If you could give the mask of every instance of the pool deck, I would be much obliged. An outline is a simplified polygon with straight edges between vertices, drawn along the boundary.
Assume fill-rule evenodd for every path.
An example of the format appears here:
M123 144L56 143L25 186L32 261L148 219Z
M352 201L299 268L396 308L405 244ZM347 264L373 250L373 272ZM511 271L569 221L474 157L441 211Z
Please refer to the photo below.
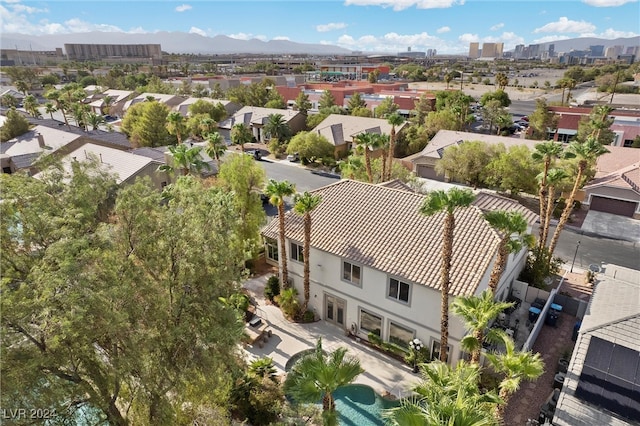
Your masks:
M248 280L243 286L250 293L257 305L256 314L268 322L272 335L261 348L257 344L245 347L245 352L250 360L262 357L271 357L280 374L284 374L286 363L291 356L303 350L315 347L318 338L322 336L323 350L330 352L339 347L347 347L350 354L358 358L364 371L354 382L371 386L377 393L383 395L388 392L398 398L408 395L414 384L418 382L419 375L413 373L407 365L374 350L345 335L344 330L322 321L306 324L292 323L284 318L279 308L266 303L263 294L264 286L269 275L262 275Z

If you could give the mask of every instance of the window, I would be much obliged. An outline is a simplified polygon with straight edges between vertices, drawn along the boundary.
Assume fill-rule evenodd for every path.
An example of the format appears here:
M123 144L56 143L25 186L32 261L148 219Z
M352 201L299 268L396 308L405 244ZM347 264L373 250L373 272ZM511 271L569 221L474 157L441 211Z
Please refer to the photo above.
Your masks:
M360 312L360 329L368 332L372 332L380 337L381 334L382 322L382 318L378 316L361 309Z
M632 147L634 140L630 139L625 139L623 143L623 147Z
M396 344L400 346L408 349L408 344L409 340L413 339L415 335L414 331L393 322L389 322L389 341Z
M401 302L408 303L409 301L410 285L396 279L391 278L389 281L388 293L388 297L395 299Z
M343 262L343 272L342 279L356 285L360 285L361 281L361 268L348 262Z
M303 256L303 246L295 243L291 243L291 259L295 260L299 262L303 262L304 261Z
M266 250L267 258L272 260L277 261L279 260L278 255L278 245L276 241L271 239L266 239Z
M440 358L440 341L435 339L432 343L432 345L431 356L432 360L439 360ZM447 346L447 355L446 362L450 361L449 360L450 352L450 346Z

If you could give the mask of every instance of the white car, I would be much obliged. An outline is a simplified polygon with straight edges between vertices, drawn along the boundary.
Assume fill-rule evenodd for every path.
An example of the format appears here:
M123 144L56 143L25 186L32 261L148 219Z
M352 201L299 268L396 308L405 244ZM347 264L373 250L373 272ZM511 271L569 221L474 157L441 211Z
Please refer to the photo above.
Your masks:
M287 156L287 160L291 162L295 162L300 160L299 153L292 153L294 154L290 154Z

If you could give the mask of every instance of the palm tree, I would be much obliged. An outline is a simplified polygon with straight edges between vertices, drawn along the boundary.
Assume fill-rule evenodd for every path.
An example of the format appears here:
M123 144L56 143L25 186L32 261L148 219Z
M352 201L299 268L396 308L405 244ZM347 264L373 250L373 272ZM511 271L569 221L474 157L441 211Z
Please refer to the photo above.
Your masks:
M366 170L368 178L368 183L373 183L373 177L372 173L371 162L369 153L371 148L376 144L373 134L364 132L357 135L354 139L358 149L362 151L364 155L365 161Z
M253 135L250 128L248 128L244 123L238 123L232 127L230 136L233 143L241 145L241 151L244 152L244 144L249 143L253 140Z
M279 242L280 244L278 257L281 265L282 285L283 289L289 288L286 251L285 232L285 222L284 218L285 212L285 197L293 195L295 192L295 185L287 181L277 181L273 179L270 179L265 189L265 193L269 198L269 202L278 208L279 230Z
M298 214L303 216L304 228L303 258L304 266L303 287L304 285L304 300L300 311L303 315L306 312L310 296L310 261L309 257L310 253L311 233L311 226L312 222L311 217L311 213L319 204L322 198L318 195L314 195L306 191L302 194L296 194L294 197L294 211Z
M109 114L111 106L112 106L115 101L115 97L108 95L103 98L101 108L100 106L100 111L102 115Z
M514 342L509 336L503 335L503 342L505 347L505 351L501 353L487 353L486 356L490 364L495 371L504 375L504 377L499 385L499 395L503 402L496 407L495 412L496 419L502 424L504 420L504 413L510 397L519 389L520 385L523 380L534 380L544 373L544 363L539 353L516 351Z
M504 310L512 306L514 304L494 300L494 295L488 288L482 292L480 296L459 296L453 301L451 309L453 313L461 319L470 333L462 339L461 344L465 351L471 353L471 364L479 364L483 341L487 340L496 341L496 336L489 329L490 333L485 340L485 331L493 320Z
M301 358L293 367L287 375L283 388L285 393L291 396L297 403L316 403L322 399L323 411L323 425L338 425L338 419L333 394L337 389L350 383L360 374L364 372L358 359L347 355L347 349L343 347L338 348L329 354L325 354L322 348L322 341L320 337L317 342L315 351Z
M186 131L186 127L184 118L181 113L176 111L168 113L166 127L168 131L171 135L175 135L177 139L178 145L182 144L182 136Z
M565 87L568 89L566 99L567 104L568 104L571 98L571 91L575 88L577 84L576 80L570 78L566 80Z
M386 179L383 176L383 180L390 180L393 161L395 154L396 130L396 126L400 126L404 122L404 118L398 113L392 113L387 119L388 123L392 126L390 133L389 144L388 169Z
M87 124L91 125L93 131L94 130L98 130L100 125L106 122L103 116L100 115L93 112L89 112L86 117L87 121Z
M342 179L355 179L357 174L362 168L365 165L361 163L363 158L358 155L351 155L345 160L340 163L340 174L342 175Z
M501 237L497 255L492 269L488 286L491 293L494 297L499 282L507 263L509 254L518 253L525 246L529 246L532 244L531 235L526 233L527 229L527 221L521 213L496 210L485 213L485 218L491 227L495 229Z
M479 390L480 369L478 365L460 361L454 369L444 363L436 361L422 366L423 377L421 382L413 388L414 396L403 400L401 406L383 411L383 417L388 424L396 426L496 426L497 422L493 414L494 409L501 401L494 391L483 393Z
M569 197L566 201L566 204L555 230L549 246L549 259L550 261L559 238L560 233L566 224L572 211L577 191L583 183L583 178L587 169L594 166L598 157L609 152L604 146L599 143L595 137L589 136L586 141L582 143L576 142L571 142L567 149L570 154L578 158L578 166L573 187Z
M547 202L546 200L548 195L547 178L549 169L555 160L563 156L563 149L562 145L553 141L548 141L546 142L535 144L535 150L532 154L532 158L536 161L543 163L543 171L541 174L539 189L539 209L540 225L539 234L540 236L538 244L539 250L544 247L543 236L548 230L549 225L546 221L545 211Z
M441 273L441 328L440 351L440 360L446 363L448 355L448 331L449 309L448 297L449 293L451 268L455 225L455 218L454 214L457 209L468 207L473 201L475 196L470 189L461 189L456 187L451 189L447 192L440 190L428 193L420 210L421 213L427 216L431 216L441 212L445 213L443 224L442 236Z
M34 95L29 94L25 97L23 101L23 105L25 109L32 117L37 118L42 118L41 114L39 110L39 104L37 100Z
M196 146L189 148L184 144L182 144L175 146L169 146L168 149L172 156L174 166L168 165L163 165L159 167L159 171L170 172L174 172L176 168L182 170L182 174L186 176L191 173L195 172L199 173L205 168L209 168L208 164L202 161L202 158L200 154L202 147Z
M66 116L66 103L63 97L61 92L57 90L51 90L44 94L45 98L54 102L57 110L61 111L63 116L64 121L66 126L70 129L70 125Z
M221 157L225 152L227 148L226 144L223 137L220 133L216 132L211 133L207 134L207 144L205 148L205 151L209 157L216 160L219 172L220 167Z
M387 161L389 149L389 143L390 139L389 135L385 134L372 134L373 141L372 148L381 150L381 158L382 168L380 176L380 182L384 182L386 180L385 177L387 174L387 169L388 167L390 171L391 166L390 162L387 168Z
M545 247L548 236L548 231L550 222L553 212L553 208L555 204L556 187L569 176L564 169L554 168L548 170L547 177L547 189L548 189L546 209L544 213L544 223L542 217L540 222L545 224L545 226L541 236L539 246L540 248ZM539 181L542 179L542 173L537 177Z
M57 109L53 103L51 102L46 102L44 106L45 108L45 112L49 114L50 114L50 117L53 121L53 113L57 111Z
M290 129L288 124L285 120L283 114L271 114L267 117L267 121L264 126L263 129L270 137L282 142L288 137L290 133Z

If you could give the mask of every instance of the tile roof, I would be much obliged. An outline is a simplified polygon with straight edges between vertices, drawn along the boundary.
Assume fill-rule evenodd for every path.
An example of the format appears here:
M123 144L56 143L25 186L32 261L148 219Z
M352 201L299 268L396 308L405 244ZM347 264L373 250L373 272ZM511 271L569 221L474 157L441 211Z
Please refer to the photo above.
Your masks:
M607 146L606 148L610 151L597 158L596 167L596 177L598 177L612 173L625 168L636 163L640 163L640 149L614 146Z
M619 170L618 170L606 175L602 175L591 180L588 185L584 185L584 190L587 190L603 186L627 189L631 189L640 195L640 162Z
M407 191L411 192L415 192L411 187L399 179L392 179L394 180L384 182L377 185L383 186L389 188Z
M539 218L539 215L521 204L517 201L500 195L483 191L480 191L476 196L473 204L482 210L483 212L500 210L507 211L515 211L521 213L530 225L534 225Z
M30 121L38 126L38 130L41 126L51 129L56 129L75 136L69 136L74 138L79 136L101 142L120 149L129 149L132 147L127 137L124 133L117 131L111 131L95 130L85 131L77 126L71 125L68 127L62 122L56 120L46 119L34 119Z
M312 214L312 228L311 243L314 248L405 279L411 282L440 290L441 238L444 214L427 217L418 212L426 196L408 191L348 180L342 180L311 192L321 196L322 200ZM450 294L455 295L470 295L475 293L486 272L490 267L500 241L499 235L486 223L479 208L472 207L455 212L456 223ZM290 211L285 215L286 237L295 241L303 241L303 218ZM269 238L278 238L278 222L277 217L263 229L263 235Z
M266 118L272 114L279 114L283 116L284 121L288 123L295 117L302 114L298 111L281 109L257 107L251 106L245 106L239 110L228 119L219 123L219 127L225 129L231 129L235 124L242 123L246 124L247 126L252 125L264 125Z
M392 126L384 119L343 115L337 114L331 114L310 131L325 136L334 146L339 146L352 141L355 136L362 133L390 134ZM396 132L398 132L405 126L406 122L401 125L396 127Z

